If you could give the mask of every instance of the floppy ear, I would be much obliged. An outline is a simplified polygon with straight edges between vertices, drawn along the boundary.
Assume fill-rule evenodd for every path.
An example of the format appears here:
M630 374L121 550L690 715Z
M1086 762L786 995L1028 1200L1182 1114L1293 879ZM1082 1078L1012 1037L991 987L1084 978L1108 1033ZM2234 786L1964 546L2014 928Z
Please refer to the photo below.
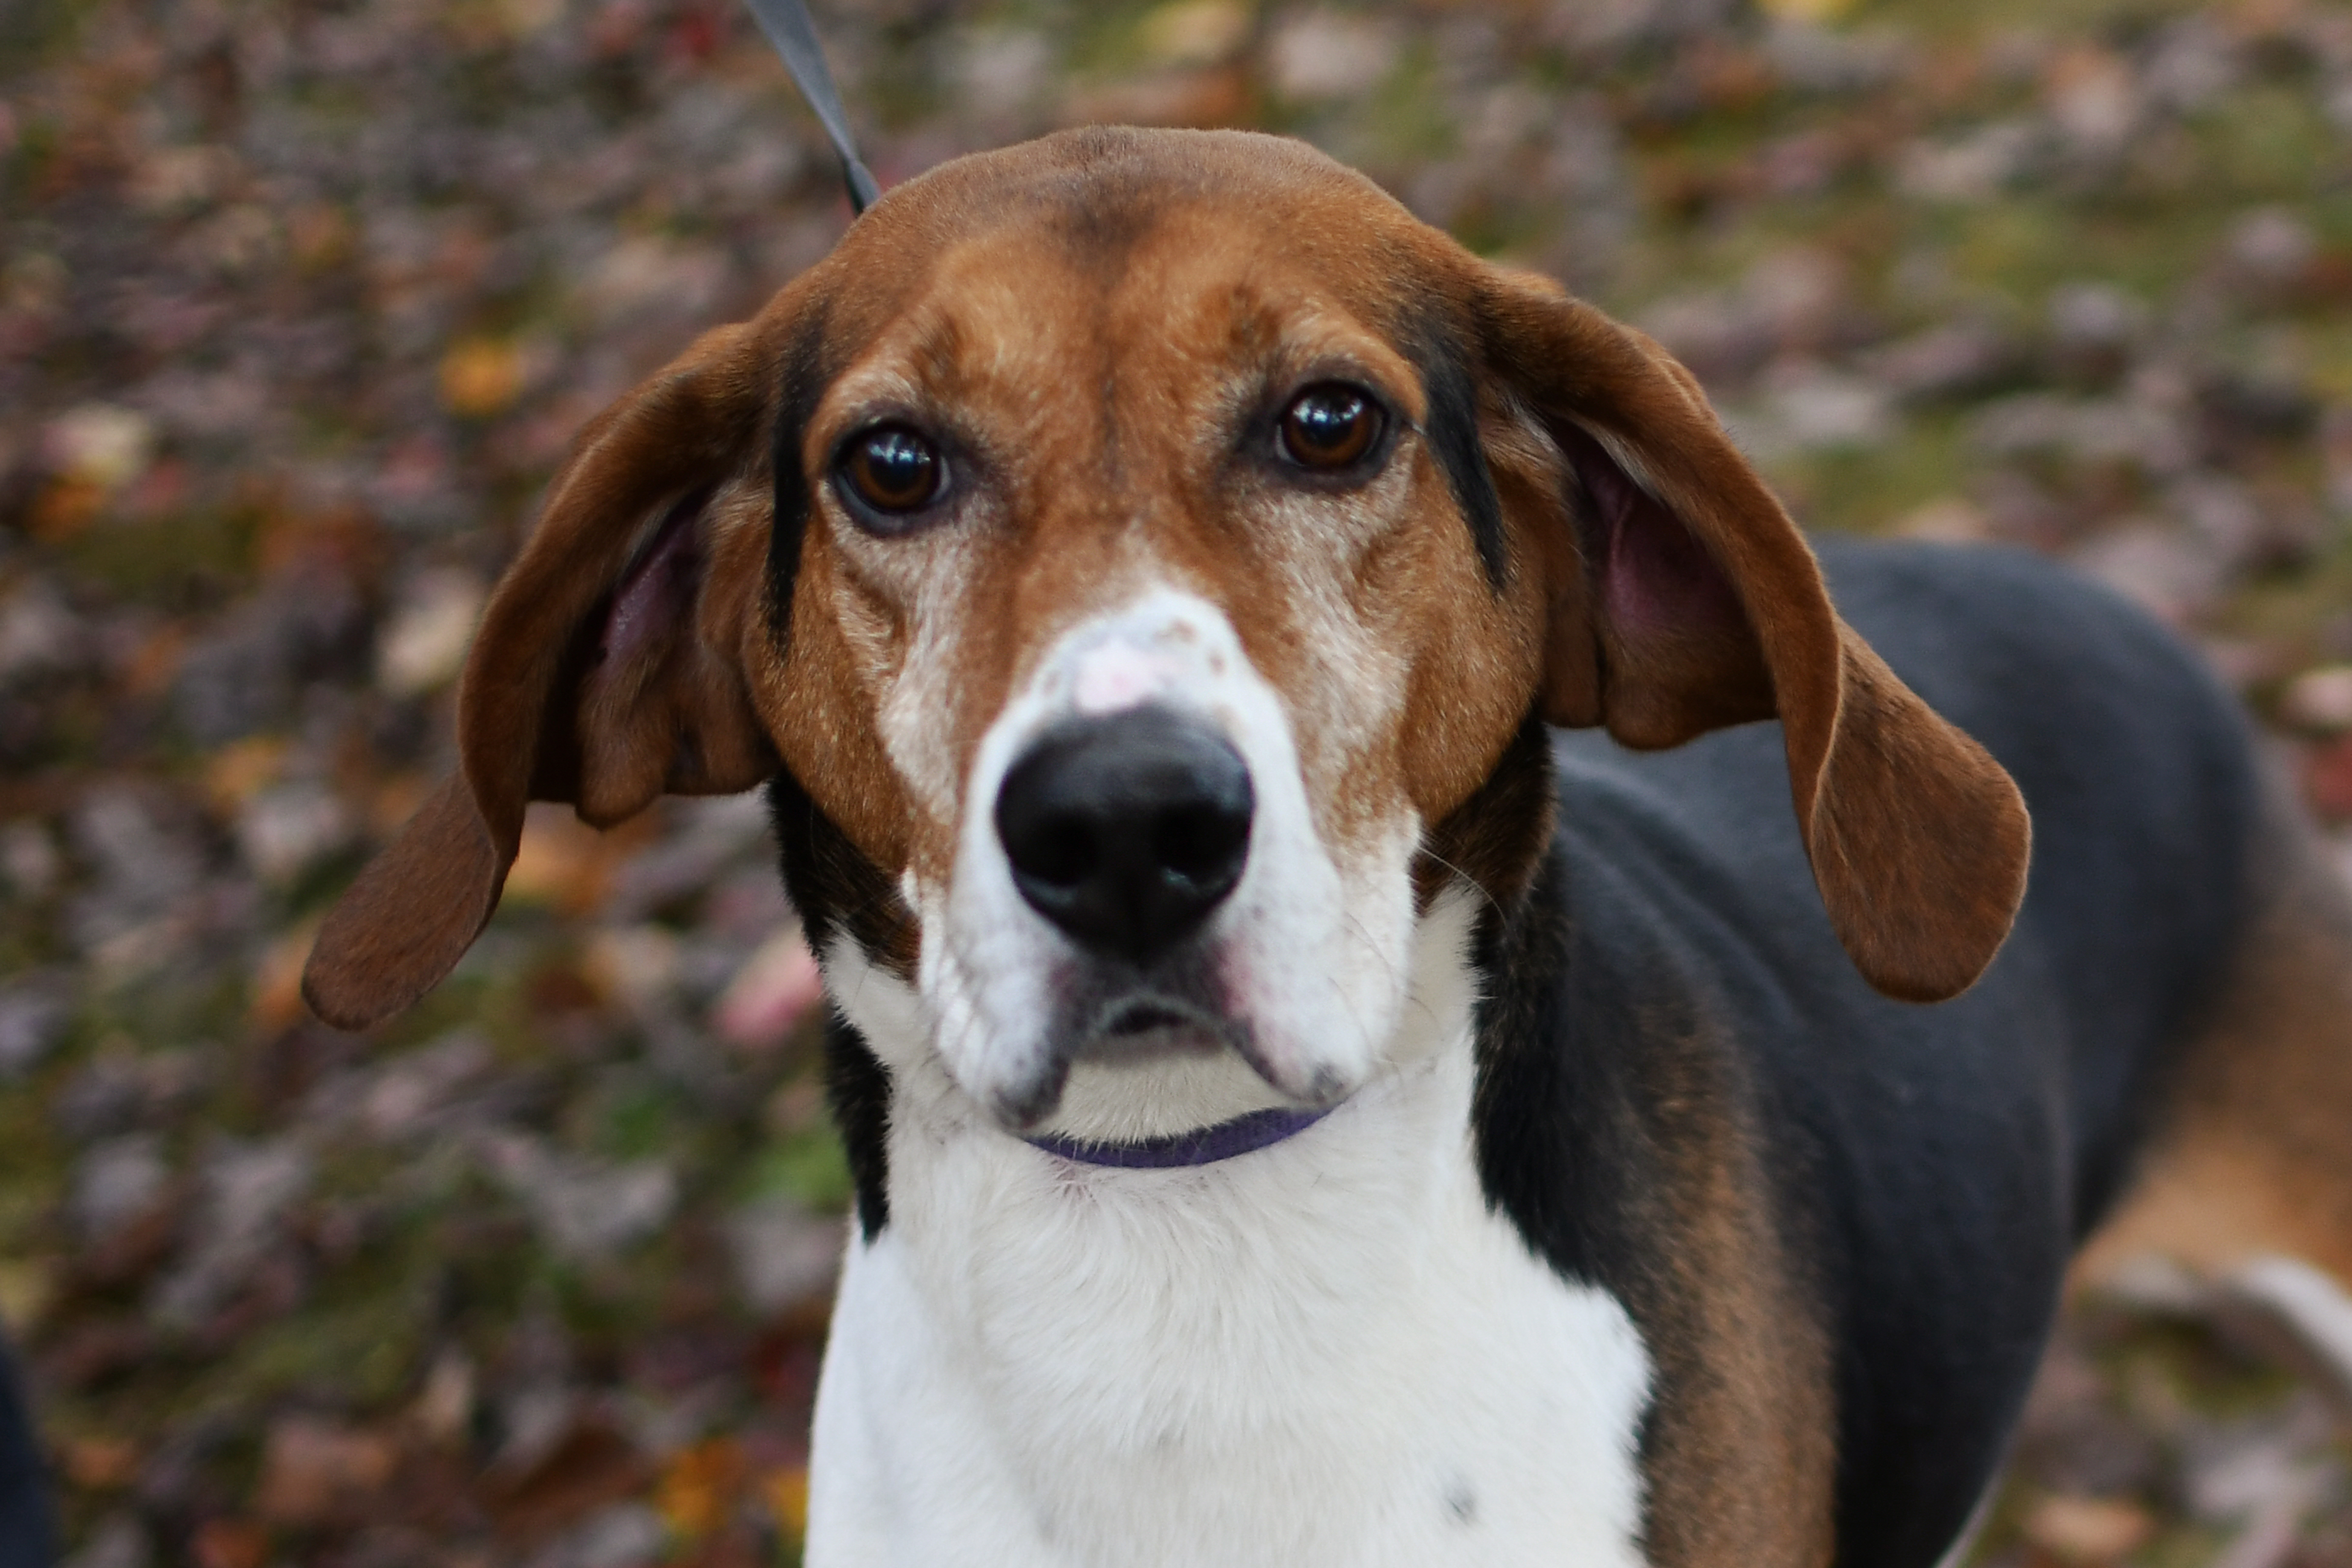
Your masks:
M537 526L493 593L461 678L458 700L459 769L363 871L323 921L304 973L303 994L320 1018L342 1028L362 1028L406 1006L447 973L489 919L517 851L529 800L571 801L583 819L604 827L636 814L661 794L727 794L751 788L774 772L777 757L749 699L743 671L768 632L764 589L770 521L765 442L780 386L779 310L756 321L717 330L590 425L551 488Z
M2003 942L2025 890L2031 822L2013 782L1980 745L1935 714L1834 612L1811 552L1778 501L1730 443L1694 378L1652 341L1534 277L1492 268L1485 274L1481 301L1489 359L1548 430L1571 470L1572 558L1552 574L1560 593L1549 614L1544 681L1546 717L1559 725L1601 725L1632 748L1670 747L1716 727L1776 716L1781 721L1798 824L1836 934L1865 979L1887 995L1940 1001L1971 985Z

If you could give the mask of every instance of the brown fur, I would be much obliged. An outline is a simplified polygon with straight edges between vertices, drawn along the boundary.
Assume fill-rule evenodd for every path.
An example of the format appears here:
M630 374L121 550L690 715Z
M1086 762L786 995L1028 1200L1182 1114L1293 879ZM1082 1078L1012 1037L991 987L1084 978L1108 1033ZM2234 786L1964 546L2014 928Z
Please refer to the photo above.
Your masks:
M1754 1138L1696 1076L1677 1096L1681 1123L1660 1131L1674 1165L1673 1190L1664 1196L1674 1278L1654 1282L1650 1308L1660 1396L1646 1445L1645 1557L1656 1568L1727 1568L1733 1564L1826 1564L1834 1550L1835 1415L1831 1350L1789 1259L1798 1255L1763 1197L1770 1189Z
M2352 1292L2352 900L2282 789L2268 811L2251 875L2257 904L2211 1024L2191 1045L2176 1075L2136 1183L2074 1267L2075 1288L2098 1284L2124 1263L2152 1254L2168 1258L2210 1280L2225 1280L2241 1267L2269 1255L2296 1258L2325 1269Z

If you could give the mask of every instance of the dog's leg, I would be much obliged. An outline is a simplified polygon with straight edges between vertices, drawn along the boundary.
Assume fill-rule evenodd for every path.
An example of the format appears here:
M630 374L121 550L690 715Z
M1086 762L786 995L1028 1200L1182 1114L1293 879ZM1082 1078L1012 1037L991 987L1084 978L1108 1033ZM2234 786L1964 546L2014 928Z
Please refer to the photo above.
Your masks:
M2303 1359L2339 1391L2352 1396L2352 896L2282 790L2277 792L2252 851L2253 903L2240 953L2210 1025L2181 1060L2136 1184L2076 1262L2071 1284L2094 1289L2153 1257L2189 1272L2193 1286L2219 1293L2221 1305L2251 1310L2290 1333Z

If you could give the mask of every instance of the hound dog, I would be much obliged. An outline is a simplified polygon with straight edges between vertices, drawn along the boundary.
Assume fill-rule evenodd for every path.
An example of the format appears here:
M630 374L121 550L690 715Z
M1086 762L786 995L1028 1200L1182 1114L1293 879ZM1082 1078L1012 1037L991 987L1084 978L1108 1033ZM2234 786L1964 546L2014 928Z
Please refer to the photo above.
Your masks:
M672 794L769 789L787 887L825 968L831 1089L858 1198L816 1413L807 1562L864 1565L1930 1564L1949 1549L1997 1468L2069 1272L2154 1247L2212 1275L2278 1253L2315 1280L2352 1279L2352 923L2228 699L2163 630L2106 595L2022 556L1914 546L1810 548L1681 368L1654 342L1538 277L1481 261L1321 154L1263 135L1091 129L950 163L895 190L750 322L718 329L588 426L486 614L458 700L462 766L324 922L306 984L324 1019L362 1026L406 1005L450 969L491 913L531 798L611 825Z

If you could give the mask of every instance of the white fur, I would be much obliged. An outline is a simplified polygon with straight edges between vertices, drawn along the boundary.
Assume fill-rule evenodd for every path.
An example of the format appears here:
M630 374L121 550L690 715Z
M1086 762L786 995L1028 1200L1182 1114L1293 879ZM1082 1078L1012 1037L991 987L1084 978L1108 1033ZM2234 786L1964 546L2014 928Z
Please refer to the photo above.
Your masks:
M1341 859L1318 833L1282 696L1251 666L1229 621L1213 604L1160 585L1064 634L982 737L968 783L953 873L944 889L908 884L909 901L922 916L920 984L930 1027L922 1031L963 1090L1009 1121L1055 1080L1066 1059L1046 1030L1075 951L1066 937L1020 897L990 808L1006 772L1045 729L1065 718L1160 700L1202 717L1230 740L1249 769L1256 797L1250 854L1241 880L1207 927L1233 1016L1255 1039L1255 1066L1274 1092L1256 1100L1333 1103L1362 1085L1399 1015L1412 922L1408 866L1420 826L1406 815ZM1134 1136L1135 1102L1110 1096L1117 1129L1055 1123L1089 1135ZM1201 1124L1191 1117L1144 1131L1173 1133ZM1218 1096L1256 1094L1222 1079Z
M1270 1148L1194 1170L1123 1171L1071 1165L1003 1131L931 1050L928 1005L842 942L824 956L835 998L892 1070L888 1225L874 1243L852 1242L817 1402L807 1563L817 1568L1354 1568L1636 1563L1641 1498L1634 1445L1650 1381L1644 1348L1621 1305L1602 1290L1564 1283L1484 1201L1470 1152L1472 991L1466 901L1445 900L1409 942L1411 984L1358 1092L1318 1126Z

